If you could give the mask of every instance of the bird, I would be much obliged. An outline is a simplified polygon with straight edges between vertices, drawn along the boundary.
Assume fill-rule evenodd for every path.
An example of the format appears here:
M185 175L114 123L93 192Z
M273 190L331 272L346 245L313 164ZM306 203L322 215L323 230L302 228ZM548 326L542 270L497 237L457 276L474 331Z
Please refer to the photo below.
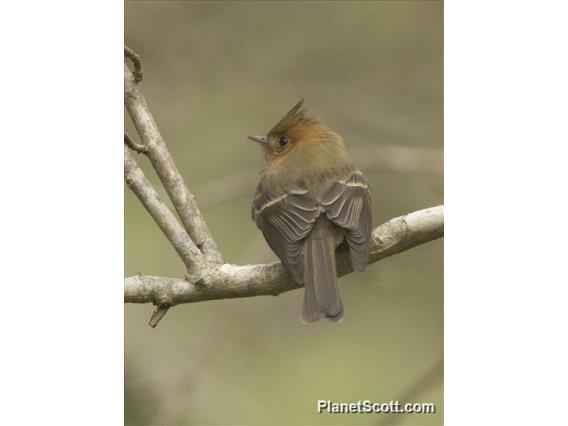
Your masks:
M341 137L304 106L302 98L267 134L254 134L247 137L261 146L265 159L265 166L261 171L252 204L252 217L270 247L281 261L293 280L305 287L301 318L304 323L316 322L324 317L334 322L343 318L344 311L338 287L335 251L340 244L348 247L352 268L356 271L364 271L367 265L372 229L372 202L369 184L363 173L358 169L348 155Z

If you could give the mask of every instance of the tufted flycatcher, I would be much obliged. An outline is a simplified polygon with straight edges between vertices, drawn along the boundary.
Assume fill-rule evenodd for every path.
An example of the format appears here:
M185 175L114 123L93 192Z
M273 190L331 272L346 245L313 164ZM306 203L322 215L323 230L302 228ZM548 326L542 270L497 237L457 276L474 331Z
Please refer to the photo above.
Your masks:
M252 217L262 232L268 244L280 259L291 276L298 283L303 283L305 287L302 315L303 322L315 322L323 316L335 321L343 318L343 308L338 289L335 254L336 247L345 241L349 249L353 270L362 271L366 268L372 227L371 195L367 181L348 156L340 136L304 108L302 99L265 135L252 135L247 137L262 146L267 166L262 170L252 205Z

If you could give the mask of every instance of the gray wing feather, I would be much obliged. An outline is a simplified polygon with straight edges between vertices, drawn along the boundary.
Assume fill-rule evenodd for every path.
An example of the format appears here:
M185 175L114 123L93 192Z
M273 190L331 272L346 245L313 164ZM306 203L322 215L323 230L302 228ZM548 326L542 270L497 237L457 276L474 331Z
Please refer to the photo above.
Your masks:
M354 270L359 271L365 270L368 259L368 251L372 230L371 196L368 183L364 176L359 172L354 172L345 180L334 183L321 202L325 209L327 217L334 223L345 230L345 237L350 249L351 260Z
M299 283L304 283L304 263L302 245L302 241L308 236L319 213L317 202L308 191L300 190L286 194L263 194L255 199L253 203L253 218L262 232L268 244L284 264L294 280Z

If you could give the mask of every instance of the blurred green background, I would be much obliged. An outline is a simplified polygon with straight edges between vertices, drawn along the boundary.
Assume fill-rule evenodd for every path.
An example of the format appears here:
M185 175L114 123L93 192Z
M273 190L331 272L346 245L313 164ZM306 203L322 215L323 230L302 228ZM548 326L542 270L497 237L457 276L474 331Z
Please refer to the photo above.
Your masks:
M235 264L260 263L275 259L250 217L250 203L262 157L259 148L245 138L248 134L266 131L301 98L344 138L348 149L372 182L375 226L393 217L443 203L443 3L435 1L349 2L200 2L131 1L125 3L125 42L141 55L145 74L141 89L184 178L195 196L226 261ZM346 318L340 324L323 321L306 327L299 320L303 291L294 291L279 296L205 302L178 306L170 311L155 330L147 326L152 305L125 305L125 418L127 424L224 425L391 424L434 425L443 423L443 240L438 240L371 265L365 273L348 275L340 280ZM184 266L135 196L125 188L125 272L181 277ZM373 401L432 402L438 407L436 415L316 414L317 399L347 402L368 399ZM145 157L136 157L162 197L168 199ZM125 127L133 137L136 133L126 116Z

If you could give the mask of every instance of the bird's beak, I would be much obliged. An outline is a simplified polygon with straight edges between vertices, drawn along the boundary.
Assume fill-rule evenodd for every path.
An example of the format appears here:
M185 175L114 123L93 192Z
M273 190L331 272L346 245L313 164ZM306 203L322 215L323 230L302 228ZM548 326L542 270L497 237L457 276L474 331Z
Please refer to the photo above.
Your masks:
M248 138L253 141L263 144L267 142L267 137L264 135L249 135Z

